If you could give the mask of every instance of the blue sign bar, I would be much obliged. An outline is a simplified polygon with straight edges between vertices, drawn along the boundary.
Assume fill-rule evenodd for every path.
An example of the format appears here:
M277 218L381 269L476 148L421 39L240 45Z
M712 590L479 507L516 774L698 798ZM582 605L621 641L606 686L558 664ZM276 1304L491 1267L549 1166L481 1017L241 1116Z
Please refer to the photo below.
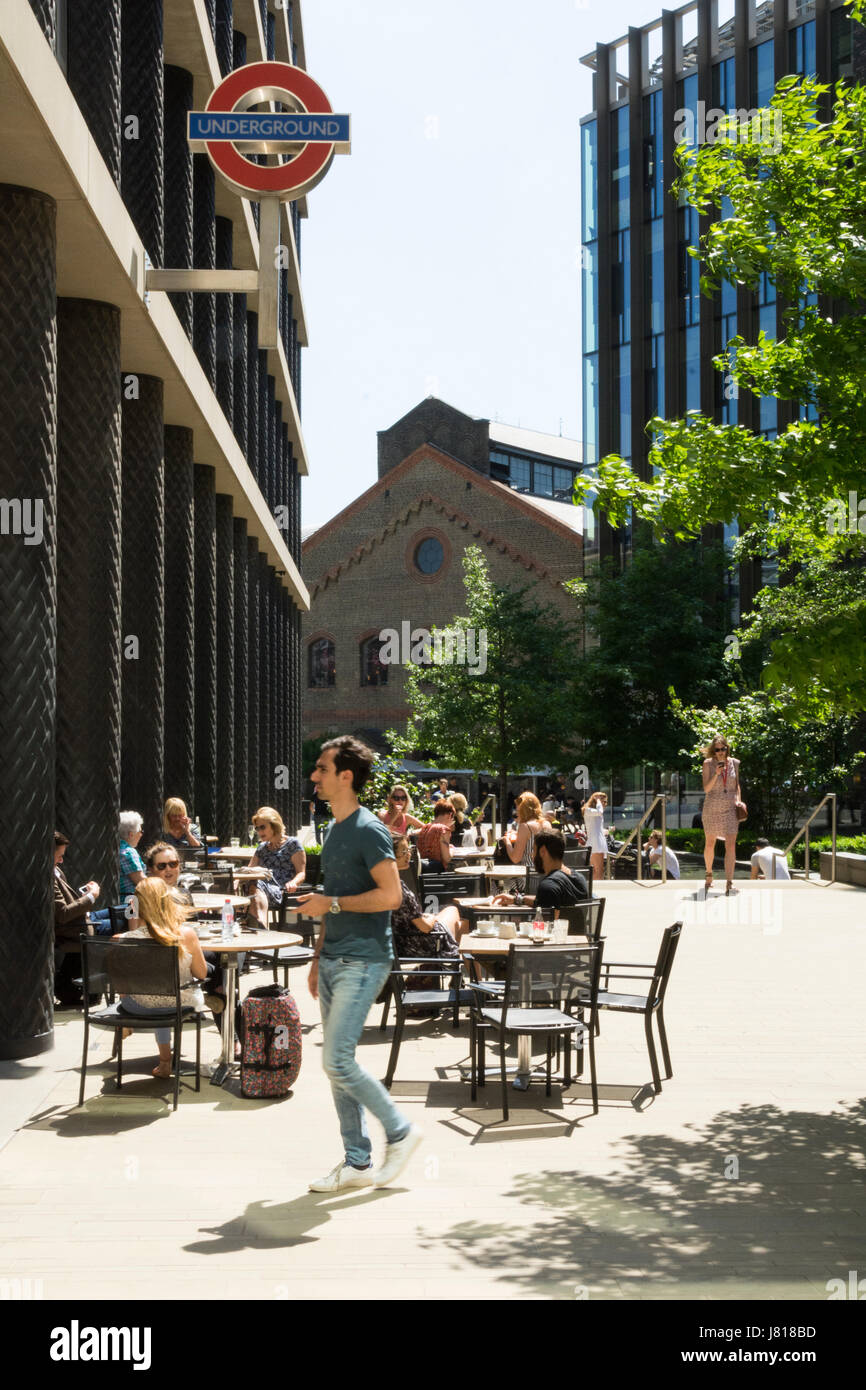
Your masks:
M204 112L190 111L189 115L188 134L189 141L252 141L298 143L347 143L350 138L350 116L346 114L317 113L219 112Z

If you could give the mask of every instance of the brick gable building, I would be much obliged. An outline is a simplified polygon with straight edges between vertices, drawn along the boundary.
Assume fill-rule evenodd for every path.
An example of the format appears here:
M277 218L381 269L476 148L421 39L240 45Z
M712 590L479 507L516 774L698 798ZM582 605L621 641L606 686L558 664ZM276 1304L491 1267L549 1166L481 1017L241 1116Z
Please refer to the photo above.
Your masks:
M480 545L495 582L511 589L529 585L535 599L574 617L573 603L561 584L583 573L583 510L553 493L568 491L580 461L575 443L478 421L430 397L379 437L379 480L304 542L303 565L312 603L303 625L305 738L331 730L365 732L371 739L391 727L402 727L407 719L403 665L380 663L381 631L391 629L407 644L413 631L443 626L465 609L462 558L467 546ZM499 478L510 478L509 467L517 480L549 489L551 496L533 495Z

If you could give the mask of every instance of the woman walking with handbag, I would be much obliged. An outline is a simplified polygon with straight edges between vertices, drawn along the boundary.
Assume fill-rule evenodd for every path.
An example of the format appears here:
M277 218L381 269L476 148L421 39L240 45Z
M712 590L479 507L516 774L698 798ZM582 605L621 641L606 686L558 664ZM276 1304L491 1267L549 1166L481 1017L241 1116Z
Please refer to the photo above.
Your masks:
M705 839L706 892L712 884L716 840L722 838L725 842L726 896L732 889L736 852L736 845L739 823L746 818L746 807L742 800L740 780L740 761L731 756L728 741L717 735L704 750L705 758L702 769L703 786L705 797L702 816Z

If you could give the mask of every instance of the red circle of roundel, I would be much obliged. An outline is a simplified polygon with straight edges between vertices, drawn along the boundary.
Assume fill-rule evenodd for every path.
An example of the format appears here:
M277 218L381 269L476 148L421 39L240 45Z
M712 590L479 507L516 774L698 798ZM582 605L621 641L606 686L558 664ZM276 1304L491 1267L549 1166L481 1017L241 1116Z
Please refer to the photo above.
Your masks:
M262 166L254 164L237 151L232 144L219 141L205 142L210 158L219 171L236 185L255 193L278 194L293 191L320 173L332 158L333 146L326 144L308 144L291 163L277 166ZM290 64L265 61L247 65L229 74L215 89L204 108L209 112L232 111L237 103L250 91L260 87L280 87L298 97L308 112L316 114L330 114L333 108L321 87L303 70Z

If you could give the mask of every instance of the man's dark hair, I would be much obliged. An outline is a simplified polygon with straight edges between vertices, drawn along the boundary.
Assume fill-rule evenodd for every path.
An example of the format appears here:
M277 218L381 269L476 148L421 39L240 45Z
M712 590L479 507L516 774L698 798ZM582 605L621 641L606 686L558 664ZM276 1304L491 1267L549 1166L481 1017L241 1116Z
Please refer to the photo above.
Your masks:
M368 779L376 759L375 752L355 736L345 735L328 741L323 744L320 751L333 750L334 756L334 766L337 772L351 771L353 789L357 794L362 790Z
M54 842L55 848L56 848L70 844L70 839L66 835L59 831L55 830L54 835Z
M559 861L563 860L565 849L565 841L563 835L556 831L543 831L534 836L533 852L541 848L546 848L551 858Z
M761 849L767 847L769 847L769 843L768 839L762 837L756 840L756 848Z

